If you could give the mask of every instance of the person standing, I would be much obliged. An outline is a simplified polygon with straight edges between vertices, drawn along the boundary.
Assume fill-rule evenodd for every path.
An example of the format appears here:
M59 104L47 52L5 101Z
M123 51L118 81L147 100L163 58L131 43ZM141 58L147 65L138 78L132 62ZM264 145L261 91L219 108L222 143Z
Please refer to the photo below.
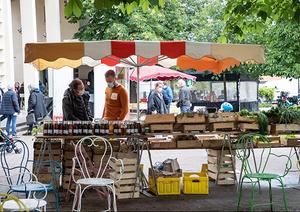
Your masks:
M16 92L13 90L13 86L9 85L8 87L8 91L5 92L2 98L1 109L1 114L3 114L7 119L6 128L6 132L9 137L10 133L10 128L12 128L12 136L16 136L17 132L16 131L16 126L17 116L20 112L20 109L18 101Z
M19 82L15 82L15 84L14 88L18 98L18 102L20 107L21 107L20 104L21 106L20 102L21 104L20 91L20 87L21 89L20 84Z
M186 86L186 82L182 79L179 79L177 85L180 88L179 93L179 100L177 104L177 107L179 107L181 112L181 113L185 113L190 112L192 96L191 95L190 89Z
M165 103L165 101L163 93L163 88L164 84L161 82L157 82L155 85L155 89L151 91L148 98L147 107L147 114L166 114L168 113L168 109Z
M4 116L1 112L1 106L4 93L3 89L0 87L0 113L1 117L0 118L0 122L4 120L6 118L5 115Z
M28 86L30 94L28 101L28 107L27 112L28 114L33 113L35 118L35 123L31 123L27 125L29 125L29 129L28 130L27 135L31 135L33 127L39 124L39 121L47 115L47 111L45 105L45 98L43 94L39 89L40 88L36 88L32 85L30 85Z
M116 73L112 70L108 70L105 74L105 78L107 83L107 87L105 91L105 104L103 112L103 119L111 121L115 120L119 120L121 121L125 119L128 113L129 109L129 101L127 92L123 86L119 84L116 80Z
M85 92L85 88L83 83L80 79L76 78L69 84L69 88L65 91L64 96L62 102L63 115L63 119L67 121L90 121L93 119L90 113L89 106L89 95Z
M169 87L166 81L163 82L164 85L163 90L163 94L165 97L166 102L165 100L166 106L168 111L166 112L170 113L170 107L173 100L173 92L170 86Z

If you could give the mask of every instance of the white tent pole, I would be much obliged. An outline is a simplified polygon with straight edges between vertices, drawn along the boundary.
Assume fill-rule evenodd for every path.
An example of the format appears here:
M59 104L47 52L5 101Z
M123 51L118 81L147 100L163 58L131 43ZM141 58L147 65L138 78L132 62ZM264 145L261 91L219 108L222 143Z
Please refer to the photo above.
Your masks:
M139 86L140 80L140 68L141 67L137 66L137 119L139 122L140 118L140 103L139 99L140 100L139 96L140 90L140 84Z

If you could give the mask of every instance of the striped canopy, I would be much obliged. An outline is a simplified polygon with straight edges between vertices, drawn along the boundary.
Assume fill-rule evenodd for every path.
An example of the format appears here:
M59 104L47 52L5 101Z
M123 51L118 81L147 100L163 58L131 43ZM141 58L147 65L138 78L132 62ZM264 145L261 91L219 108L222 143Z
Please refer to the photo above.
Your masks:
M235 61L234 65L247 62L264 63L264 49L261 45L238 44L230 44L208 43L184 41L87 41L85 42L71 42L49 43L27 43L25 47L25 63L33 63L38 70L42 70L46 68L52 68L57 69L66 66L75 68L81 65L88 65L92 64L92 66L102 63L112 66L120 63L124 63L138 67L153 63L154 57L159 61L169 58L177 58L184 56L190 59L195 60L200 59L205 57L212 58L216 60L225 61ZM183 63L185 69L199 67L192 63ZM132 60L131 56L138 56L145 59L142 62ZM227 67L233 67L232 62L230 62ZM226 67L226 63L223 63L222 68Z

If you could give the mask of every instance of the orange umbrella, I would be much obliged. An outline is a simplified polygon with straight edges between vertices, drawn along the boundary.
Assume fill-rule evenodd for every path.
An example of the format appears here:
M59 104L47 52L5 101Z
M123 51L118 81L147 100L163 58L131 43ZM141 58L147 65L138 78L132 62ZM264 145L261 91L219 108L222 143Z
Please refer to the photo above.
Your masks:
M233 58L227 58L220 60L215 59L210 57L204 57L200 59L194 59L188 56L180 56L177 60L177 65L181 70L194 69L198 70L199 71L210 71L216 74L218 74L227 69L240 65L239 61Z

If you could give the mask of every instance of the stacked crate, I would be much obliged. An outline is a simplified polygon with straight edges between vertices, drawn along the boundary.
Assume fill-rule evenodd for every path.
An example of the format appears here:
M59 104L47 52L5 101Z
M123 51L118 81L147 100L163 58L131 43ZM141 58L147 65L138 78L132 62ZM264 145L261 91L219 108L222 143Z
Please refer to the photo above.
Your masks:
M196 113L188 113L184 114L180 114L176 116L176 123L180 124L182 126L182 130L184 133L193 132L198 132L196 133L202 132L206 130L206 119L204 114Z
M235 184L236 177L235 174L235 152L227 149L222 151L223 150L215 150L209 149L207 150L208 156L208 175L210 179L215 181L217 185L228 185Z
M46 142L44 141L35 141L33 146L34 148L34 157L33 157L35 164L33 168L33 172L37 177L39 182L44 183L53 183L58 190L61 184L61 179L62 157L62 142L59 140L50 140L52 141L47 141L46 147L43 154L42 146L42 142ZM54 194L55 193L51 192L47 194L47 200L51 207L54 207L55 197L54 199ZM49 148L51 152L50 154L52 155L49 155ZM51 160L56 162L51 163Z
M167 132L172 133L174 129L175 117L175 115L173 114L158 114L156 115L147 115L145 118L145 124L149 126L152 133L159 132Z
M236 122L236 114L232 112L219 112L217 113L209 114L208 123L209 121L209 127L211 131L222 131L229 130L231 131L237 129Z
M139 197L140 190L139 183L139 179L137 179L138 175L137 170L138 172L137 165L138 167L137 160L137 155L133 153L119 153L115 156L123 161L124 167L124 173L121 175L120 170L121 166L121 162L119 161L110 161L110 166L113 170L110 174L110 178L116 181L121 176L121 180L119 181L115 184L116 188L116 194L118 199L140 198Z

